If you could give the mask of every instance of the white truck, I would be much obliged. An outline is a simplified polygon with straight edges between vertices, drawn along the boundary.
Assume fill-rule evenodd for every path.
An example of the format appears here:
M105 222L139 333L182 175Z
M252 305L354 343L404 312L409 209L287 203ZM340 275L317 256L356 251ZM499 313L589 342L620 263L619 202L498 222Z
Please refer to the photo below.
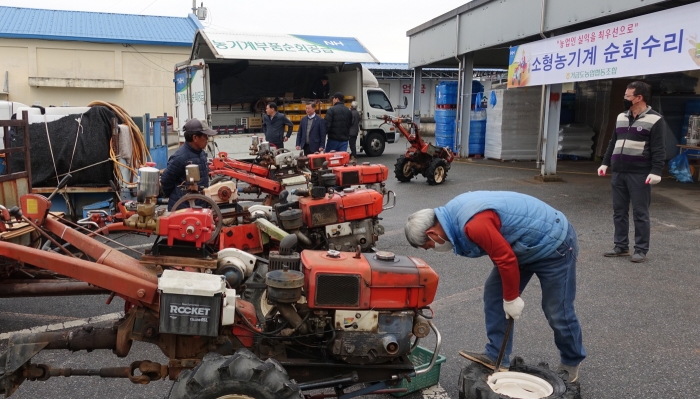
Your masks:
M251 159L249 151L253 134L263 138L261 127L266 102L277 101L279 109L295 124L294 134L286 144L287 149L294 149L298 123L304 115L304 101L308 100L313 85L324 75L329 78L330 94L341 92L346 96L345 104L356 100L361 117L358 149L370 156L382 155L386 143L395 143L400 136L393 126L385 124L377 117L396 114L396 110L403 107L394 107L372 73L359 62L378 62L355 38L293 35L270 35L244 34L199 30L196 34L189 60L177 65L175 73L176 105L180 142L184 141L181 128L190 117L205 120L220 133L214 138L215 146L212 152L226 151L229 157L236 159ZM319 107L322 116L330 105L326 99Z

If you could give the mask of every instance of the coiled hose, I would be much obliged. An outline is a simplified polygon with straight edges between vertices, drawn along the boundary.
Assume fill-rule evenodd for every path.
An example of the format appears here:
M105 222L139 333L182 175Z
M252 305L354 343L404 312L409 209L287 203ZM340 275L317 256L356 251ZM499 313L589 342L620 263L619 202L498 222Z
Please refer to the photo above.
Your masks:
M132 144L132 155L130 165L124 164L118 161L117 154L112 150L116 147L113 142L110 146L110 157L115 165L114 171L115 175L120 182L124 184L134 183L138 168L144 165L152 159L144 137L138 126L124 109L115 104L103 101L92 101L87 107L100 106L109 108L122 122L128 126L130 132ZM124 166L132 172L131 178L127 181L122 175L118 166ZM118 137L112 137L111 140L118 140Z

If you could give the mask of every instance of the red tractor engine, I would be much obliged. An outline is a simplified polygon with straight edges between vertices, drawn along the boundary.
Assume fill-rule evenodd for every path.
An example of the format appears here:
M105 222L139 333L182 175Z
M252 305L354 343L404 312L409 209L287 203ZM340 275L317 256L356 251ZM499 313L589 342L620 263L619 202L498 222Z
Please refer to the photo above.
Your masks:
M326 308L363 310L370 309L418 309L429 305L433 300L437 290L439 278L436 272L422 260L415 258L395 255L383 250L373 254L357 254L332 251L301 251L301 260L304 269L305 289L309 308L316 309Z
M196 247L200 248L211 239L216 225L214 221L212 210L207 208L187 208L171 212L165 216L158 217L158 223L156 229L156 234L163 236L167 236L167 242L168 246L172 246L175 240L195 243Z
M312 171L324 168L324 163L327 162L327 167L331 168L334 167L346 165L350 162L350 154L346 152L331 152L327 153L320 153L307 155L309 168Z
M420 259L395 255L389 252L378 252L374 254L357 254L334 251L320 251L304 250L300 255L302 267L300 271L285 269L272 271L267 274L267 299L289 324L303 336L318 336L333 357L344 362L354 364L375 364L387 362L408 354L411 349L411 338L425 338L432 327L422 313L434 299L438 284L438 274ZM266 318L266 323L273 323L267 328L277 328L274 318ZM309 338L308 346L318 343ZM330 329L332 333L328 339Z
M361 165L348 165L332 168L331 172L336 175L337 186L371 185L378 183L382 183L388 179L388 169L385 165L365 163Z
M370 190L362 189L358 190L352 189L347 189L342 192L330 194L317 199L310 197L299 197L299 208L301 209L303 221L305 225L311 228L377 217L381 213L383 204L383 195L374 190Z

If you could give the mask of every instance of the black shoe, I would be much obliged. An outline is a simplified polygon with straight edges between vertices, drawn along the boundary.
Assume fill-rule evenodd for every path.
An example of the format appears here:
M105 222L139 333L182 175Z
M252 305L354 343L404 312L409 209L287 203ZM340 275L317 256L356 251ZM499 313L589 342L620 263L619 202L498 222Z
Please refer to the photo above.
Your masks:
M478 363L492 370L496 369L495 368L495 361L489 358L485 353L466 351L459 351L459 354L465 358L473 362ZM509 370L508 365L504 364L500 364L499 371L504 372ZM505 358L503 362L505 364Z
M605 257L617 257L630 256L630 253L628 249L623 249L619 247L615 246L612 251L606 252L604 254Z
M646 257L646 256L644 253L640 252L635 252L633 256L631 257L630 261L636 263L641 263L645 261Z

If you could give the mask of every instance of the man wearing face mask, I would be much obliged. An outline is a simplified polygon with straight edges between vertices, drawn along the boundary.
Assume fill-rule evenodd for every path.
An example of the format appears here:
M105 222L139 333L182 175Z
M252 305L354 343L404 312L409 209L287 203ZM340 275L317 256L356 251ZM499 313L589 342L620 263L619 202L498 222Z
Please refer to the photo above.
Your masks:
M470 258L489 256L495 265L484 285L484 305L486 330L488 341L483 352L459 351L462 356L493 370L505 333L508 318L519 319L525 304L520 296L532 276L537 275L542 288L542 308L553 332L555 343L560 352L559 370L567 371L571 382L577 381L579 365L586 355L582 340L581 328L574 309L576 286L576 260L578 249L576 232L562 213L534 197L514 192L490 191L477 191L460 194L442 207L421 210L409 216L405 226L406 238L412 246L443 252L452 251L458 255ZM507 345L501 371L509 367L513 340L511 336Z
M635 231L634 253L630 259L634 263L644 262L649 249L650 233L650 225L649 208L651 196L651 185L659 183L665 157L664 133L666 125L663 117L648 106L651 90L649 85L639 81L628 84L623 101L625 111L618 115L614 132L598 172L599 176L605 176L609 167L612 166L612 182L614 233L614 248L603 255L607 257L630 256L629 245L629 204L632 203Z

